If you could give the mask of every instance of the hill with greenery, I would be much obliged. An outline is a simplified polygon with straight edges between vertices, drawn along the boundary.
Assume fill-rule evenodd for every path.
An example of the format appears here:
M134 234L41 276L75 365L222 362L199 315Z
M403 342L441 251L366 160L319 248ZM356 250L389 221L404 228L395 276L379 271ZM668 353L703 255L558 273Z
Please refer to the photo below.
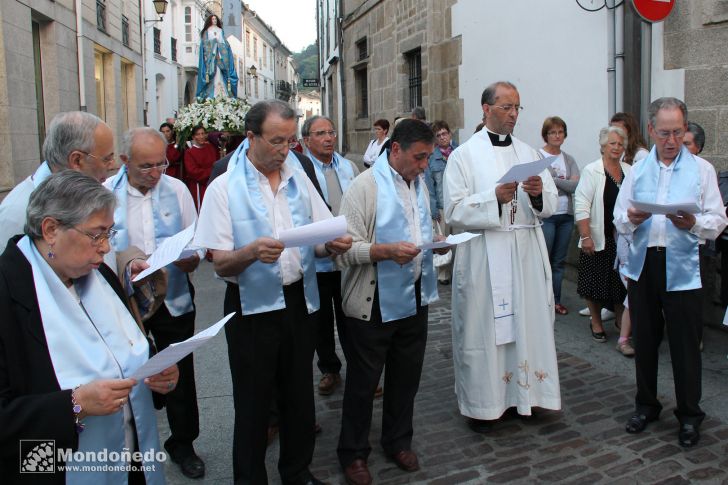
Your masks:
M300 52L293 54L293 57L298 67L298 73L301 79L311 79L318 78L318 52L317 43L312 43Z

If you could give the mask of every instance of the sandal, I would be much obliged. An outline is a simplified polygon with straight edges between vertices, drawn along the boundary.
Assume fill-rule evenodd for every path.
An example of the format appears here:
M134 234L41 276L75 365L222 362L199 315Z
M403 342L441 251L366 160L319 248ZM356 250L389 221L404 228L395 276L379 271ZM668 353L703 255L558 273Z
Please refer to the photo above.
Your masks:
M555 313L560 315L564 315L568 314L568 309L563 305L558 303L556 304L555 305Z

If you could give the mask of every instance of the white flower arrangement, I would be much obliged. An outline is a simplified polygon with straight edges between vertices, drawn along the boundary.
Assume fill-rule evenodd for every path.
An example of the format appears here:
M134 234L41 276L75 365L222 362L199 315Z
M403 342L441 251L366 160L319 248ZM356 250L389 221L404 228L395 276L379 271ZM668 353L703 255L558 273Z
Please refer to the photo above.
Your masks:
M244 98L237 98L220 96L215 98L198 98L197 102L183 107L179 112L174 127L177 134L177 143L182 146L185 142L191 138L191 131L194 126L201 125L208 131L214 131L234 133L243 133L244 127L244 121L246 114L251 107Z

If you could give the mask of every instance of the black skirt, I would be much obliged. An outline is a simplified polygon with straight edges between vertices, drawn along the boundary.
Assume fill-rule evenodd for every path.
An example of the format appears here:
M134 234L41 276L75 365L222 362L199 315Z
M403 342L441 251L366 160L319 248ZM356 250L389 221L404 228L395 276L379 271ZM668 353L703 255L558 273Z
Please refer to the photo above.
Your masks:
M604 250L595 252L593 256L588 255L582 251L579 257L579 264L577 292L581 297L598 303L602 305L609 304L622 304L626 296L626 290L620 279L618 272L614 268L616 253L616 243L612 237L607 237Z

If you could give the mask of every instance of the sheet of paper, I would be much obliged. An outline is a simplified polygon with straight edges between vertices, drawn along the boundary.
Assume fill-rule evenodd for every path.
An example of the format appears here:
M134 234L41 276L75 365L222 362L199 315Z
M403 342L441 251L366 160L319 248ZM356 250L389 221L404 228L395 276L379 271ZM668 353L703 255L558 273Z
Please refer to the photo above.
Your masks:
M722 321L723 325L724 325L728 326L728 307L724 315L723 322Z
M677 214L678 211L682 211L691 214L697 214L701 212L700 207L693 201L665 204L661 204L636 201L630 199L629 201L634 208L654 214L660 214L664 215L671 214Z
M425 243L417 247L421 249L421 250L442 248L454 246L470 240L481 235L467 232L462 233L448 236L444 241Z
M544 170L548 168L557 158L556 155L531 162L514 165L496 183L500 183L522 182L528 179L529 177L539 175Z
M146 378L154 375L168 368L182 359L194 351L206 342L218 334L220 330L232 317L235 312L229 314L215 324L182 342L172 344L162 351L155 355L139 368L131 377L139 382Z
M195 246L187 246L181 253L177 259L178 260L180 260L188 258L192 256L197 255L199 250L203 249L203 248Z
M324 243L343 236L347 234L347 222L345 216L341 216L335 217L303 226L293 228L281 232L278 238L287 247L299 247L310 246Z
M162 242L147 260L149 267L136 276L133 281L138 281L158 270L179 259L183 251L192 239L194 235L195 225L191 224L190 226L177 234L166 239Z

